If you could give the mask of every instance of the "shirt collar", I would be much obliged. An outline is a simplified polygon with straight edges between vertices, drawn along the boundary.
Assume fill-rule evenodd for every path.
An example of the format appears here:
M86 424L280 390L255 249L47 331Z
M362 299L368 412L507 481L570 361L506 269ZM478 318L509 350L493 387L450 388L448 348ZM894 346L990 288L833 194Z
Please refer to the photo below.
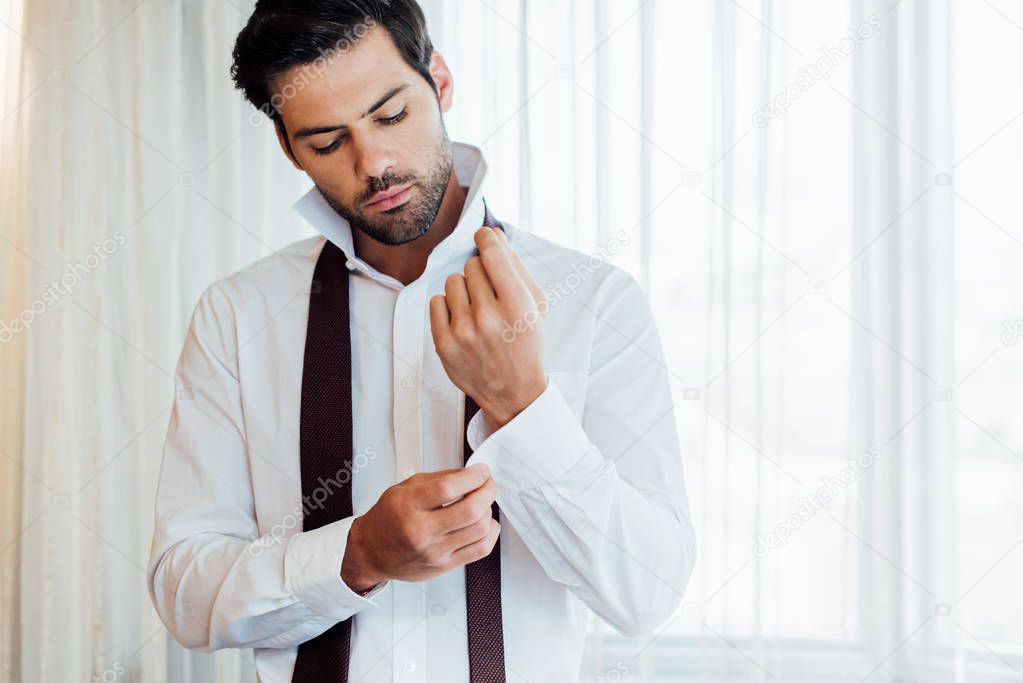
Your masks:
M459 184L468 189L460 218L453 232L438 244L428 258L427 271L445 264L454 257L471 252L475 247L474 234L484 223L485 207L482 190L488 167L480 149L469 144L454 142L451 146L454 169ZM304 220L344 252L348 258L348 267L391 280L356 256L351 226L347 220L339 215L327 202L318 188L314 187L295 203L293 208Z

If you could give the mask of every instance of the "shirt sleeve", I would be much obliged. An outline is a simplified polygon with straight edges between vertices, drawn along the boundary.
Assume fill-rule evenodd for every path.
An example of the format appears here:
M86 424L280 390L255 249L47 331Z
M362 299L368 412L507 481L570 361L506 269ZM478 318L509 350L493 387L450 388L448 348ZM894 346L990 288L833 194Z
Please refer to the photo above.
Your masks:
M287 648L299 645L359 611L376 605L373 598L387 586L382 583L365 595L356 594L342 579L340 571L353 516L308 532L287 533L283 530L301 528L302 512L299 500L291 520L281 520L280 533L260 536L255 514L238 379L236 329L230 300L213 285L203 293L195 309L176 371L174 404L166 438L156 502L156 519L148 573L150 596L162 620L175 639L186 647L210 651L222 648Z
M643 291L633 277L616 268L587 307L594 307L596 318L581 420L552 378L541 395L505 425L490 434L481 410L469 423L466 435L473 453L466 465L485 461L498 485L497 501L503 514L552 580L562 583L619 632L631 636L648 633L673 615L681 601L696 559L695 535L689 512L672 397L658 333Z

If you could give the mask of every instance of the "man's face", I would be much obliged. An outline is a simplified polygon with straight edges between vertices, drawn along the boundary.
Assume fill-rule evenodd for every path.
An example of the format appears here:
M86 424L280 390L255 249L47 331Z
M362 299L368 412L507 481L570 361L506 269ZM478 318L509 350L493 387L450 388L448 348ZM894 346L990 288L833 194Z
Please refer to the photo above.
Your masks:
M277 101L296 162L303 168L335 211L356 228L379 242L394 245L411 241L427 233L436 217L452 171L451 150L435 89L404 61L387 32L376 26L349 50L304 71L299 66L277 77L271 84L273 91L281 94Z

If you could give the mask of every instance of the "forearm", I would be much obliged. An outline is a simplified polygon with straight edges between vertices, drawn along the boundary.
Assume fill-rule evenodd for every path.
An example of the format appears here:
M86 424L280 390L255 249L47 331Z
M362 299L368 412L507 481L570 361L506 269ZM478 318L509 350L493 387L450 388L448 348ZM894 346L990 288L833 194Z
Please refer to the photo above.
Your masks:
M695 544L692 526L655 493L638 490L620 477L613 463L594 453L566 474L567 488L556 482L499 502L505 515L551 579L567 586L598 615L625 635L637 635L651 631L676 611L695 563Z
M670 616L681 601L695 561L695 542L681 480L681 465L673 466L678 456L673 422L651 430L647 437L648 450L629 453L632 463L649 463L644 473L635 468L627 477L591 440L554 386L507 425L481 442L469 463L485 462L491 469L499 491L497 498L504 518L510 522L550 578L564 584L598 614L625 634L646 632Z
M154 557L150 571L150 589L154 605L171 634L185 647L210 651L228 647L237 648L263 647L276 648L295 647L362 609L374 605L370 596L360 596L343 582L340 576L350 518L312 532L299 533L280 543L263 543L221 533L201 533L190 535Z

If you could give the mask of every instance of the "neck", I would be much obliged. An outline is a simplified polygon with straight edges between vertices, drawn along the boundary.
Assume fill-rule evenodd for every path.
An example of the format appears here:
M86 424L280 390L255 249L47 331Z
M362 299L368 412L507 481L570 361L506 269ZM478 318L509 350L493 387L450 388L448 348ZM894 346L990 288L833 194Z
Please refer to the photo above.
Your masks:
M372 239L360 231L353 231L353 237L355 250L359 257L380 272L390 276L407 285L420 277L425 270L429 255L437 245L453 232L458 222L467 195L458 183L456 173L452 170L438 213L432 225L424 235L407 243L396 245L387 245Z

